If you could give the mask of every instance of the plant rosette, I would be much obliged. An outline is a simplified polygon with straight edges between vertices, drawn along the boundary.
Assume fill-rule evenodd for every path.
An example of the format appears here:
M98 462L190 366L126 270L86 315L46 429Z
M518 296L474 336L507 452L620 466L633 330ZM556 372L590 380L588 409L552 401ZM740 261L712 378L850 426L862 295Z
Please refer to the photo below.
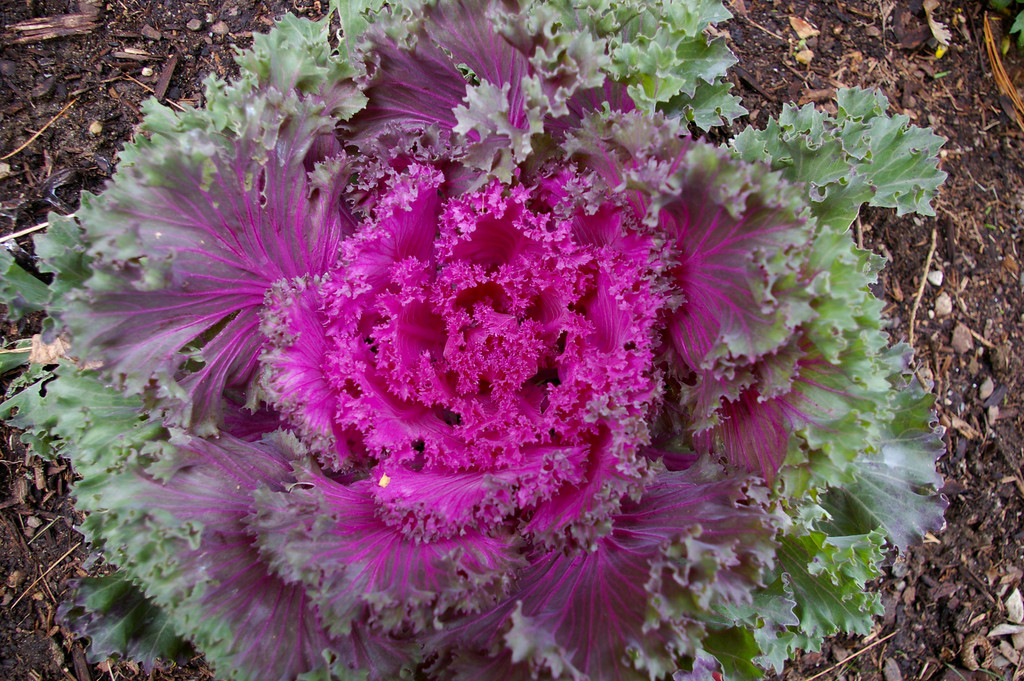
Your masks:
M149 665L201 649L222 677L266 681L314 678L537 679L753 679L838 630L867 632L880 601L865 589L887 553L942 525L934 462L943 445L932 425L931 399L911 376L907 346L889 347L879 302L869 291L882 261L854 246L847 231L862 203L930 214L940 138L887 114L884 96L859 89L839 93L836 116L789 107L763 131L747 129L724 148L693 140L686 128L720 126L744 113L723 77L734 58L705 28L729 17L721 2L511 5L467 0L370 9L336 4L345 34L332 39L328 23L286 18L237 58L243 75L234 84L208 80L205 108L177 113L150 101L140 137L124 149L117 175L100 197L85 196L75 219L55 217L37 246L41 270L57 275L48 287L8 262L4 295L13 310L47 309L49 333L70 337L73 356L100 369L34 367L16 383L3 411L39 454L68 456L82 477L74 490L88 538L120 572L80 583L64 614L92 643L92 656L129 655Z

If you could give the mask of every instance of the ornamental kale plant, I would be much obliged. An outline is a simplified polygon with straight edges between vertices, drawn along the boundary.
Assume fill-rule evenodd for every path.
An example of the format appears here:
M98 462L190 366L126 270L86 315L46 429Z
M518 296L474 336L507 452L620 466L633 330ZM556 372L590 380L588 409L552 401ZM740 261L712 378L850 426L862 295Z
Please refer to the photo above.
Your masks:
M863 203L930 215L940 138L886 112L885 97L862 89L839 92L836 115L790 106L763 130L748 129L722 148L692 139L687 130L731 122L744 112L723 78L733 56L704 30L729 16L721 2L409 1L376 10L336 3L344 33L333 37L328 24L287 17L237 59L243 75L234 84L208 80L205 108L177 113L150 101L140 136L124 150L117 175L100 197L86 196L75 218L55 217L36 248L48 287L8 262L5 293L13 310L47 309L49 334L69 338L75 361L28 369L2 409L37 453L69 457L82 478L74 490L88 539L120 571L81 583L65 614L92 642L93 655L173 660L195 644L224 678L264 681L303 679L754 679L838 630L867 633L880 601L864 588L889 552L942 525L934 461L943 448L905 345L890 346L871 286L883 262L854 245L847 231Z

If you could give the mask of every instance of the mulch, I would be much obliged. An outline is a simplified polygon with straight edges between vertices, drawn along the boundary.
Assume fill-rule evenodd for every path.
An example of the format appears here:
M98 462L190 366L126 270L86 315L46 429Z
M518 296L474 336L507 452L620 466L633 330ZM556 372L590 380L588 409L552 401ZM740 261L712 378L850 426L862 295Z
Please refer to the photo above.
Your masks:
M864 209L855 226L857 240L889 260L875 292L885 300L893 340L910 340L917 351L918 375L933 382L948 451L939 462L948 499L947 528L896 559L874 586L882 595L886 611L868 636L829 638L821 650L799 654L778 678L790 681L817 679L876 681L1022 678L1023 650L995 627L1010 622L1014 595L1024 579L1024 440L1021 435L1024 374L1019 367L1024 318L1020 245L1024 212L1024 129L1011 96L1000 90L986 48L984 3L971 0L828 0L730 0L734 19L718 27L740 60L732 79L750 114L714 137L720 140L750 124L760 127L789 101L834 112L833 92L840 87L877 87L888 96L893 110L947 138L941 158L949 177L935 203L936 217L897 216L890 210ZM83 191L98 192L114 170L119 150L141 120L140 104L151 95L172 106L201 105L203 77L211 73L229 78L236 71L231 55L286 10L316 19L327 10L327 2L315 1L0 0L0 239L30 265L31 237L11 235L43 226L48 212L73 213ZM68 579L102 570L74 528L82 521L67 493L75 473L66 463L41 461L6 426L0 435L0 678L40 681L199 680L213 678L200 657L186 665L147 673L129 661L86 662L84 644L58 623L56 613ZM990 18L992 43L1004 64L1006 81L1024 84L1020 56L999 50L1008 22L994 13ZM39 317L0 325L5 345L38 331ZM929 15L950 30L950 47L942 56Z

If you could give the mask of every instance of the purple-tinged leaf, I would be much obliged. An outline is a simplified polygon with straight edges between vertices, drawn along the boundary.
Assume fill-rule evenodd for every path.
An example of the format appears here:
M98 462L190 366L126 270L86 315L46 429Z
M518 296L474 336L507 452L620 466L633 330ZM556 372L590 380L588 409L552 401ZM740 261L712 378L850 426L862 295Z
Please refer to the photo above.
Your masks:
M505 678L596 678L619 681L660 678L677 669L682 656L696 654L704 630L701 622L718 602L747 602L763 568L772 561L775 518L744 494L744 479L723 477L716 466L697 465L685 472L660 474L640 501L627 504L613 520L613 529L590 552L531 556L531 563L507 598L492 610L477 617L470 617L436 640L442 650L451 650L452 658L441 657L436 670L442 678L479 679L483 669L507 669Z
M474 612L503 594L520 561L515 540L510 537L492 537L470 530L449 538L422 541L384 519L372 488L389 484L387 478L341 485L314 469L299 473L298 486L287 493L259 493L259 509L252 526L258 531L261 551L279 573L303 583L322 612L329 632L340 637L369 626L395 634L423 631L451 611Z
M370 46L363 49L367 76L361 87L368 100L366 107L346 126L356 140L370 140L392 127L400 129L416 129L436 125L449 130L455 126L454 111L461 103L465 93L466 81L449 56L424 34L420 26L414 35L397 37L390 36L380 24L372 24L364 34ZM418 23L410 16L406 16L407 22Z
M116 655L140 663L148 673L162 662L171 664L186 661L196 654L190 643L178 635L166 614L157 606L121 571L109 575L71 580L68 585L72 593L61 606L58 615L60 621L78 636L88 637L90 641L87 651L88 658L95 664Z
M467 80L459 69L464 66L477 78L501 90L506 84L510 88L506 93L508 123L514 128L525 128L526 120L521 82L528 69L527 59L499 34L489 14L499 10L499 4L490 0L456 0L448 2L412 3L410 7L397 11L389 24L387 19L367 29L368 46L364 46L368 77L363 87L369 104L349 125L357 139L370 138L392 125L402 128L417 128L435 124L452 130L456 124L455 110L463 104L467 89Z
M291 681L301 674L323 668L333 656L343 665L363 668L366 654L389 662L386 668L368 669L372 679L386 679L408 660L399 643L368 635L341 637L328 634L320 613L301 585L287 582L275 573L261 556L248 520L256 509L254 495L259 488L284 492L295 481L287 437L248 443L224 434L216 442L183 436L172 443L158 443L149 456L159 454L159 460L145 465L136 462L113 474L106 470L87 470L78 490L79 505L92 511L86 529L103 540L107 549L119 552L130 575L146 584L147 593L168 613L177 629L190 632L217 668L228 677L252 681ZM150 530L155 525L161 528L156 534Z
M659 118L617 114L603 118L591 117L568 143L576 156L611 186L623 188L636 220L642 220L666 243L660 257L665 261L667 283L674 302L664 322L668 352L666 369L679 381L681 407L691 413L694 428L712 426L721 398L737 400L741 390L752 383L751 366L764 356L785 348L799 325L815 317L806 288L810 278L800 270L811 235L797 214L796 192L762 167L734 165L727 155L711 147L681 139L678 124Z
M262 342L258 334L258 310L274 281L322 273L334 264L341 240L355 224L336 191L322 191L323 177L308 174L322 158L310 154L316 141L333 130L333 120L318 114L318 104L309 100L255 98L245 134L240 137L197 131L181 132L177 145L164 144L120 171L119 180L99 200L88 202L81 213L95 261L90 293L72 306L65 318L75 336L76 347L86 358L104 361L104 368L130 391L153 391L179 422L201 433L213 433L222 418L222 393L229 390L244 402L257 368ZM346 174L344 162L334 163L328 172L333 186ZM317 144L318 151L337 150L337 145Z

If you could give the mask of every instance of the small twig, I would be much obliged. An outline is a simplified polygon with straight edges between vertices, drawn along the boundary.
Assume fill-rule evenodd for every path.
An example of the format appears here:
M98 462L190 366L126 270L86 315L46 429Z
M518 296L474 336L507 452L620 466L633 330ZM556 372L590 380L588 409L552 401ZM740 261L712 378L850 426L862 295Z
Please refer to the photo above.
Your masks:
M1020 462L1014 454L1004 447L998 447L998 449L1010 467L1011 472L1013 472L1013 480L1020 496L1024 499L1024 481L1019 472L1021 469Z
M31 545L35 540L37 538L43 534L47 530L55 524L58 519L60 519L60 516L56 516L45 526L40 530L36 531L32 538L27 542L27 545Z
M0 237L0 243L14 240L21 237L44 229L48 226L48 222L41 223L14 233Z
M15 155L27 147L45 131L49 127L57 120L73 105L79 100L75 99L69 103L43 126L40 130L36 132L23 144L15 150L0 158L0 160L5 160Z
M52 603L59 603L60 601L56 598L48 584L45 579L42 581L42 585L45 590L49 596Z
M995 349L997 346L983 336L972 329L965 326L974 338L989 349Z
M898 630L874 642L857 652L849 656L821 672L809 678L805 681L813 681L837 669L857 657L865 653L869 650L894 636L898 633Z
M985 192L991 193L994 197L996 201L1001 203L1000 198L996 189L994 186L986 187L976 180L965 164L962 168L978 188Z
M69 556L85 542L80 541L76 544L50 565L50 567L28 586L24 592L10 605L11 610L31 591L34 586L42 580L66 558Z
M156 96L155 90L151 88L144 83L127 74L124 74L124 78L137 84L155 96ZM187 110L187 109L176 102L172 100L168 99L166 103L183 112Z
M788 43L788 41L782 36L774 32L749 18L748 15L744 17L747 22L771 36L779 40L784 43Z
M920 284L916 293L914 303L911 310L909 325L909 337L908 341L912 350L914 348L916 316L923 296L923 292L927 283L927 278L936 248L937 230L933 228L931 234L931 242L922 274Z
M755 77L738 64L734 66L734 71L739 78L753 88L756 92L769 101L775 101L776 98L770 93L763 89Z
M783 66L787 69L797 77L801 79L808 87L811 87L811 83L808 76L787 63L782 62Z
M988 591L988 586L976 575L968 568L963 565L959 565L959 572L972 581L980 593L994 605L998 602Z
M863 234L863 228L861 216L858 214L856 221L856 232L857 244L858 248L862 250L864 249Z

